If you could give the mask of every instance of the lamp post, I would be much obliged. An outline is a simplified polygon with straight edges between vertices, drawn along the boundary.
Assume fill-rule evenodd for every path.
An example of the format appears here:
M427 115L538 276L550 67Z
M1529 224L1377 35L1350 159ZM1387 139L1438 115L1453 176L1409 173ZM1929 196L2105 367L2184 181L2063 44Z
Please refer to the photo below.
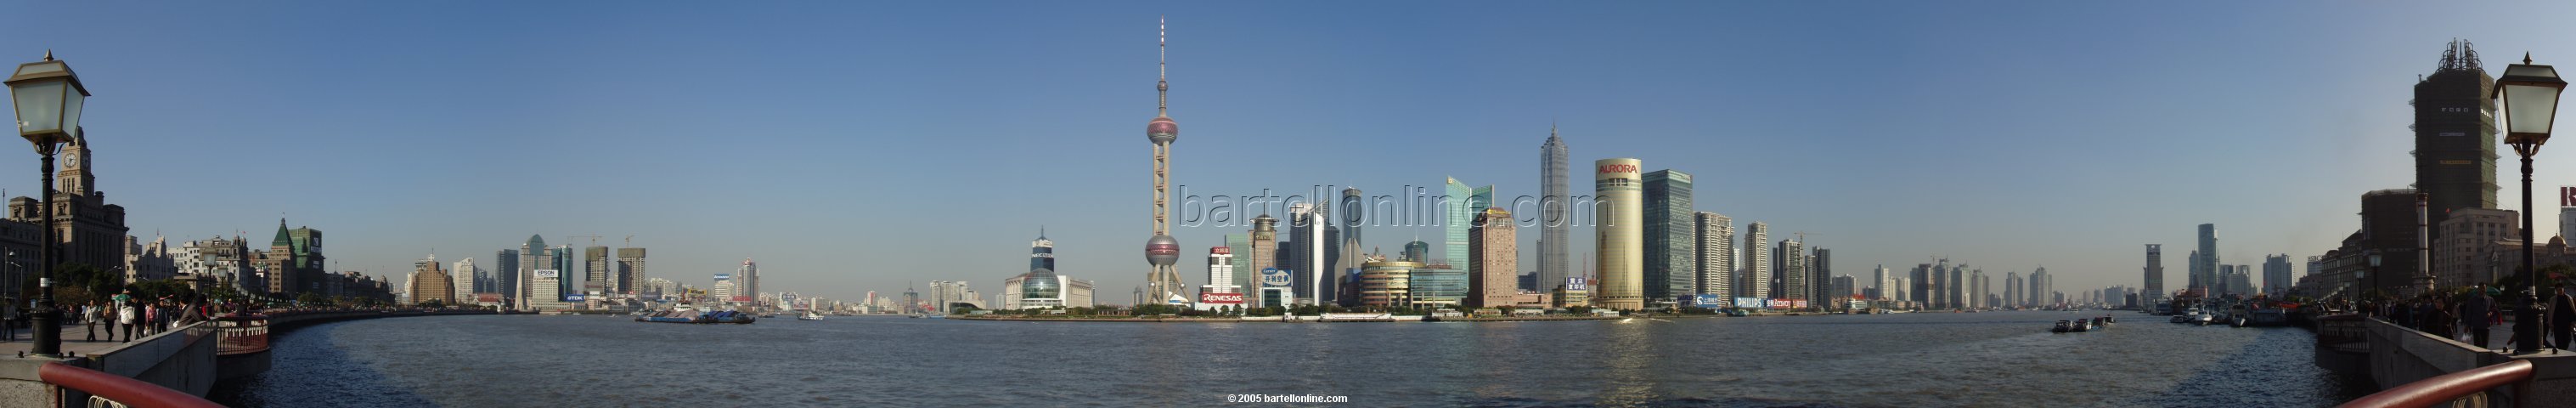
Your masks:
M68 65L54 59L49 50L42 61L21 64L4 83L10 88L19 131L41 156L42 191L39 198L41 239L37 268L40 272L39 293L31 321L35 337L30 354L45 358L59 358L61 337L60 317L52 287L56 245L52 199L55 189L53 184L54 156L60 144L67 142L80 131L79 122L84 102L89 93Z
M2532 158L2549 137L2559 97L2567 83L2559 77L2551 65L2533 65L2527 52L2523 63L2510 65L2496 81L2489 98L2499 100L2505 119L2507 134L2504 141L2513 147L2521 160L2523 198L2522 203L2523 217L2521 230L2523 263L2522 276L2530 285L2529 291L2519 299L2514 341L2518 346L2517 353L2539 352L2543 322L2537 310L2540 290L2533 251L2531 192Z

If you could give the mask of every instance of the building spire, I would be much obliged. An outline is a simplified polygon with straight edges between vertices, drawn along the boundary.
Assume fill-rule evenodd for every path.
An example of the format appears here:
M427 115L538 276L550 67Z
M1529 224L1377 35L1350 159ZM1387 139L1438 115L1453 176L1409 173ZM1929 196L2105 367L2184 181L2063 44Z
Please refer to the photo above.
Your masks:
M1158 117L1167 117L1168 86L1167 77L1167 28L1165 19L1158 15L1158 79L1157 83L1158 99Z

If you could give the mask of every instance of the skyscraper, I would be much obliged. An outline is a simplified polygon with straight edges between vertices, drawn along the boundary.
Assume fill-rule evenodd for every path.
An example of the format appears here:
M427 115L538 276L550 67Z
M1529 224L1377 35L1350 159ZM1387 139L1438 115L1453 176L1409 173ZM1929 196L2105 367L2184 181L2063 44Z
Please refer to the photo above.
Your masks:
M1692 180L1689 174L1669 169L1643 173L1644 211L1644 269L1645 295L1650 303L1674 302L1677 296L1699 293L1696 260Z
M2143 282L2144 292L2140 297L2140 303L2150 305L2160 301L2163 291L2163 272L2161 264L2161 244L2146 244L2146 263L2143 269L2144 275Z
M2004 287L2004 304L1998 306L2007 307L2020 307L2026 305L2025 286L2023 279L2018 272L2008 272Z
M1239 234L1228 234L1223 237L1230 252L1236 256L1231 257L1234 280L1232 284L1242 289L1244 293L1253 293L1257 287L1257 276L1260 272L1260 268L1252 266L1252 260L1257 257L1266 259L1266 256L1257 256L1253 253L1251 244L1247 235Z
M1570 201L1568 182L1568 148L1557 135L1556 129L1552 124L1549 137L1542 147L1542 172L1539 225L1540 230L1537 278L1539 291L1547 291L1567 281L1571 274L1569 252L1571 219L1567 218Z
M1427 262L1431 257L1431 245L1425 241L1415 240L1405 244L1397 260L1413 262ZM1472 239L1475 231L1471 225L1470 236L1471 234L1470 250L1471 254L1476 252Z
M1830 265L1831 259L1831 249L1819 247L1809 247L1811 255L1804 261L1810 277L1809 281L1816 289L1813 298L1818 301L1830 301L1837 297L1848 297L1852 292L1845 290L1835 291L1833 286L1824 283L1831 282L1833 275Z
M2429 195L2428 221L2434 236L2442 236L2439 225L2456 210L2467 208L2497 208L2496 130L2495 106L2489 94L2495 80L2483 70L2478 56L2469 43L2463 40L2454 40L2447 47L2435 72L2422 78L2413 88L2414 130L2415 188ZM2392 282L2408 280L2413 277L2393 277Z
M1767 224L1762 222L1754 222L1747 225L1741 244L1741 253L1738 264L1736 297L1772 298L1771 285L1772 277L1767 236L1768 228Z
M2030 298L2028 302L2032 307L2051 307L2058 300L2054 295L2052 278L2046 271L2044 267L2038 267L2026 279L2028 287L2027 294Z
M1441 250L1434 259L1419 261L1426 264L1441 263L1462 262L1470 256L1469 241L1469 227L1475 217L1482 213L1484 207L1475 207L1473 192L1468 186L1453 177L1448 177L1444 185L1444 195L1442 207L1443 220L1441 226L1444 240Z
M1591 299L1593 305L1612 310L1639 310L1645 307L1643 295L1643 198L1640 173L1641 161L1632 157L1596 160L1596 196L1601 201L1596 207L1596 221L1601 223L1596 229L1596 252L1600 257L1598 273L1600 280Z
M1149 122L1147 133L1152 144L1153 218L1153 234L1146 245L1146 257L1151 268L1146 279L1148 292L1153 302L1161 302L1181 296L1181 284L1175 265L1178 258L1179 242L1168 234L1168 158L1170 146L1177 138L1177 125L1168 115L1168 83L1165 77L1165 63L1162 56L1166 41L1162 35L1162 22L1158 20L1158 45L1157 116Z
M1215 246L1210 249L1207 264L1208 272L1207 285L1203 285L1198 303L1202 305L1231 306L1240 306L1243 301L1242 288L1233 284L1235 271L1231 248L1224 246Z
M1735 287L1732 283L1735 269L1732 218L1711 212L1696 212L1694 230L1696 234L1692 248L1698 258L1696 275L1698 290L1695 294L1713 294L1723 296L1733 296Z
M1361 267L1365 253L1362 241L1362 225L1366 223L1365 212L1366 202L1363 198L1361 190L1354 187L1346 187L1337 203L1340 213L1335 219L1340 235L1335 241L1338 247L1333 269L1343 271L1353 270Z
M448 272L451 282L450 288L451 292L450 304L475 304L474 287L474 278L479 268L471 257L456 261Z
M617 281L616 288L617 293L632 296L641 294L648 278L645 261L647 253L646 248L618 248L617 253L616 276Z
M1285 264L1290 265L1293 278L1292 293L1305 296L1295 303L1311 305L1325 305L1334 300L1334 279L1339 277L1331 271L1325 252L1327 240L1324 233L1327 226L1323 216L1311 203L1292 203L1289 208L1290 222L1293 238L1288 241L1291 255Z
M1032 247L1029 262L1029 269L1033 270L1040 269L1046 269L1050 271L1056 269L1055 259L1053 255L1054 246L1051 240L1046 237L1044 229L1042 227L1040 235L1031 243Z
M738 291L730 301L749 303L754 302L762 289L757 263L750 258L746 258L738 268L737 272L733 275L735 280Z
M2292 268L2287 254L2280 254L2267 256L2262 270L2263 275L2261 292L2277 298L2286 296L2292 283L2291 272Z
M522 279L520 275L523 264L520 259L521 251L514 249L502 249L496 252L494 270L495 284L498 284L491 291L501 294L505 303L516 302L517 297L523 293L518 289Z
M1805 255L1803 243L1795 239L1778 241L1773 251L1773 273L1774 279L1772 291L1778 299L1806 299L1811 300L1814 293L1804 260Z
M586 273L583 291L588 294L596 294L615 293L618 289L613 287L614 283L610 273L611 265L609 261L609 248L602 246L591 246L585 248L584 259Z
M1513 305L1517 292L1517 277L1518 273L1516 225L1510 213L1501 207L1490 207L1474 221L1470 234L1470 249L1473 259L1467 262L1469 294L1465 300L1467 306L1485 308Z
M1251 259L1249 268L1241 272L1247 275L1256 275L1262 273L1264 268L1279 268L1280 264L1276 225L1277 219L1267 214L1263 214L1253 218L1253 227L1250 232L1249 254L1244 254ZM1256 296L1252 299L1248 299L1247 303L1257 307L1280 306L1268 302L1262 297ZM1259 283L1253 283L1252 286L1246 286L1247 291L1258 293ZM1257 276L1253 279L1257 281L1262 278Z
M519 250L521 263L518 268L519 277L512 297L521 311L536 311L536 301L553 302L560 300L559 287L559 276L548 277L550 285L540 289L536 284L536 270L554 270L559 273L554 264L550 248L543 241L540 234L532 234Z
M2217 242L2214 231L2214 224L2199 224L2198 229L2198 249L2194 252L2192 277L2189 283L2193 288L2206 288L2216 286L2220 258L2216 249Z

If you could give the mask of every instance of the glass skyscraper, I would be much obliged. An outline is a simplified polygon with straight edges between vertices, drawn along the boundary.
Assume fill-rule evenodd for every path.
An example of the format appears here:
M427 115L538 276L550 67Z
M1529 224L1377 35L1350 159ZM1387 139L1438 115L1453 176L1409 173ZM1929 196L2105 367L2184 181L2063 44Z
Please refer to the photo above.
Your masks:
M1644 186L1644 291L1649 304L1672 302L1678 296L1698 293L1697 254L1695 247L1695 224L1691 175L1667 169L1645 173L1642 178Z

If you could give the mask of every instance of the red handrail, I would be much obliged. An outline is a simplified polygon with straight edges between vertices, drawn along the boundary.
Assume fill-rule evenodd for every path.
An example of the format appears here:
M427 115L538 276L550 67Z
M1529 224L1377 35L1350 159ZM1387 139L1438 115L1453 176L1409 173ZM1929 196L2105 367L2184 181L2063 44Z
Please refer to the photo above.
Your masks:
M2428 378L2381 391L2338 406L2343 408L2364 407L2372 408L2385 407L2401 407L2414 408L2427 407L2448 402L2494 388L2528 381L2534 374L2533 364L2527 360L2514 360L2507 362Z
M222 406L200 397L130 378L56 362L46 362L38 368L38 375L43 382L76 390L113 401L137 407L208 408L222 408Z

